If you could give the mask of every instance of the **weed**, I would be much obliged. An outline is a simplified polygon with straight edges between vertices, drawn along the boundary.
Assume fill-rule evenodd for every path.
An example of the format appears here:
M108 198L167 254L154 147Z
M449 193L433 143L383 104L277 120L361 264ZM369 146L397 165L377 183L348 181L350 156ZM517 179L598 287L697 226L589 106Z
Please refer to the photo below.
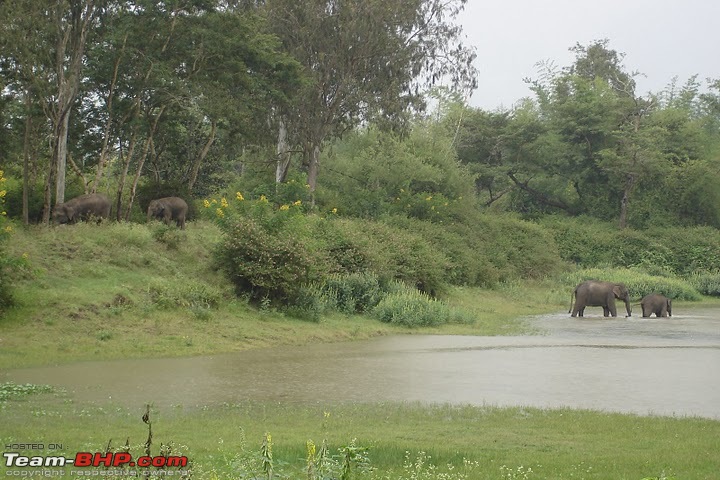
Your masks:
M41 393L50 393L54 391L54 388L49 385L37 385L28 383L24 384L17 384L13 382L4 382L0 384L0 401L4 401L20 397L38 394Z
M111 331L105 330L101 330L103 331L98 332L97 336L98 340L102 341L106 341L111 339L113 337L113 333Z

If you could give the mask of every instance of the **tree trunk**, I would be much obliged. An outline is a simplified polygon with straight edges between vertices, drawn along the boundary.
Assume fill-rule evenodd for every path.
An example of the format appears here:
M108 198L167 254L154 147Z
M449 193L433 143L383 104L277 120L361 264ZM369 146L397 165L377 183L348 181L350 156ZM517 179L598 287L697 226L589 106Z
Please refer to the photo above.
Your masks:
M205 145L194 161L190 177L188 184L188 189L191 193L199 173L199 170L211 147L215 140L216 134L217 123L213 120L211 123L211 130Z
M129 166L132 159L137 142L137 128L134 128L130 141L128 151L118 186L116 201L116 220L121 222L122 216L121 212L122 210L122 196L126 179L129 170Z
M84 51L87 39L89 26L95 15L96 11L94 0L74 1L69 4L70 18L66 20L67 6L59 1L56 7L57 37L55 63L58 90L57 95L57 104L54 117L55 148L53 154L56 171L56 203L64 203L65 187L65 174L67 158L67 142L70 113L78 91L83 65Z
M23 224L28 225L29 223L29 167L30 145L30 134L32 127L32 114L31 110L32 104L32 100L29 90L26 94L26 116L24 140L23 151L23 183L22 208Z
M103 137L103 142L99 159L95 179L92 188L92 193L96 193L98 187L103 174L104 167L107 161L107 154L113 115L112 106L114 94L120 63L124 53L128 36L125 34L121 50L115 63L114 68L113 75L109 89L108 95L106 100L106 104L108 115Z
M621 200L621 205L619 225L619 229L625 229L627 225L627 216L630 199L633 190L636 182L636 178L634 174L627 174L626 179L625 187L623 192L623 196Z
M69 126L69 110L63 114L61 113L55 133L55 150L53 155L54 159L54 164L56 168L56 183L55 200L56 204L64 203L67 154L67 141ZM59 100L58 110L64 110L64 106L59 104L63 103Z
M287 127L283 118L281 117L279 121L277 148L277 156L276 173L275 177L276 183L282 183L286 181L291 158L289 151L289 147L287 139Z
M152 146L154 133L156 132L159 121L166 107L167 106L162 106L155 119L147 137L142 155L138 161L138 165L131 189L129 202L126 208L125 219L129 220L130 215L136 192L138 182L140 177L151 146Z

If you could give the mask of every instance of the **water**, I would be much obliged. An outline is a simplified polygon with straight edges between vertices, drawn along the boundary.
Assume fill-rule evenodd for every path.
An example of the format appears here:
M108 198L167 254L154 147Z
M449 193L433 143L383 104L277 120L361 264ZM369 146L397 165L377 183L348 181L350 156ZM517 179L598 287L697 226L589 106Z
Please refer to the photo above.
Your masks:
M298 347L281 347L207 357L89 362L63 366L0 371L0 380L62 386L84 401L110 402L131 407L151 402L159 406L183 405L188 408L247 400L287 402L358 402L399 401L508 406L565 407L660 415L697 416L720 419L720 311L716 309L688 309L685 314L667 318L571 318L565 313L535 317L529 320L543 334L534 336L494 337L420 335L395 336L366 341Z

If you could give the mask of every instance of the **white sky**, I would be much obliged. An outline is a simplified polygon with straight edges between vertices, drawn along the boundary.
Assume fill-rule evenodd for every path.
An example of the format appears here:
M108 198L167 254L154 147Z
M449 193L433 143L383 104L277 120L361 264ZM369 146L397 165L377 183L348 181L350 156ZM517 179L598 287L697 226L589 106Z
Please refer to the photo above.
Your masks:
M523 97L533 95L522 79L528 77L537 78L536 62L552 60L558 68L572 65L574 56L568 49L577 43L586 46L596 40L609 38L609 48L626 54L623 61L626 71L639 71L648 77L636 77L638 94L662 91L676 75L680 86L695 73L704 86L706 77L720 78L720 0L469 0L457 20L463 27L467 43L476 47L477 55L475 65L479 72L479 86L469 101L470 105L490 110L503 106L508 108Z

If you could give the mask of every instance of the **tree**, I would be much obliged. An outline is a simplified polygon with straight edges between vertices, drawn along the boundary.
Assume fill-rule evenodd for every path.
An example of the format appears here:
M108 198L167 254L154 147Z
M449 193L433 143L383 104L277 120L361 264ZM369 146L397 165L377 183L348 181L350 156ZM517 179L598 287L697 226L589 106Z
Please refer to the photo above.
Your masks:
M475 88L475 71L471 63L475 54L460 43L460 28L450 22L461 11L466 0L410 0L399 2L388 2L384 0L312 0L300 2L293 0L267 0L266 4L273 32L282 39L284 47L304 66L309 82L301 89L293 108L281 109L277 114L280 132L279 141L299 145L311 191L317 187L320 153L326 141L339 136L361 123L381 119L386 123L397 124L411 108L422 108L421 88L447 78L458 88ZM288 138L283 132L285 127L292 132ZM279 172L276 179L284 176Z

